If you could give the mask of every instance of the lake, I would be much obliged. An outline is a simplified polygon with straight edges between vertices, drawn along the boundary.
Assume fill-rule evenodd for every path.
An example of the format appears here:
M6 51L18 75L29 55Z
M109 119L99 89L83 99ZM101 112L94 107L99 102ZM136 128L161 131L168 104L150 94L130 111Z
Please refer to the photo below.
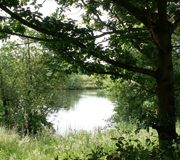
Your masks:
M107 119L110 118L113 113L113 111L114 107L112 102L106 97L98 96L96 95L96 91L90 90L72 90L66 92L67 101L71 101L70 105L70 109L67 110L63 109L60 110L56 113L50 114L48 117L48 121L53 123L54 128L55 128L58 133L63 134L67 131L77 130L81 129L88 130L92 130L98 127L105 127L107 123L106 122Z

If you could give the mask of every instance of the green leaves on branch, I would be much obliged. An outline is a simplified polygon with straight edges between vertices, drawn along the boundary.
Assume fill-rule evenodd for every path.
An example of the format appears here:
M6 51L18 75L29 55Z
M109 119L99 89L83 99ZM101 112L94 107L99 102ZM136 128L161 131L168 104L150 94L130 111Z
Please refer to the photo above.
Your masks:
M1 118L1 123L8 127L16 126L19 131L27 133L27 132L36 133L41 130L45 127L52 127L51 123L48 122L46 118L49 113L63 107L63 105L58 101L56 101L59 97L58 91L62 88L65 77L59 72L57 72L45 65L45 63L47 60L45 54L43 56L41 49L37 45L31 44L28 41L27 44L8 43L7 45L3 45L1 49L0 68L0 113L3 118Z

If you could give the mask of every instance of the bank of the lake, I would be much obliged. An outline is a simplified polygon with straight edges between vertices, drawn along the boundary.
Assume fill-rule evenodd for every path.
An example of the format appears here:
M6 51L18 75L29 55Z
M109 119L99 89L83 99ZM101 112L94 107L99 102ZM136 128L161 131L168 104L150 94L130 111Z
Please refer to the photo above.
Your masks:
M153 146L156 147L156 144L152 145L147 145L147 138L149 143L155 143L156 133L153 137L154 132L152 130L148 133L143 130L137 134L133 134L136 126L130 123L122 122L118 128L119 129L103 130L105 131L96 129L92 132L83 130L75 131L69 131L69 134L63 135L54 135L51 130L47 131L47 130L42 133L33 136L29 134L25 136L17 134L16 131L0 129L0 137L1 135L0 144L0 159L3 160L40 160L70 160L79 159L83 160L92 159L97 160L101 159L104 160L113 153L115 153L117 148L117 144L121 145L117 140L113 140L110 138L117 138L122 137L118 140L123 144L121 149L122 159L126 160L128 156L133 158L138 157L140 159L144 159L148 160L148 157L154 152L152 148ZM127 147L129 148L127 151Z
M97 89L95 90L100 89L104 89L109 85L107 84L111 84L110 83L109 79L105 79L101 81L98 83L98 80L93 76L84 75L80 75L80 76L82 79L82 89L90 90L93 89Z
M71 127L67 128L65 134L60 134L52 129L46 130L44 129L40 134L40 132L35 135L29 133L25 135L21 132L17 132L16 128L13 130L0 128L0 134L1 137L0 142L0 159L5 160L74 160L107 160L115 160L111 157L115 157L124 160L134 159L145 160L152 160L150 159L156 160L170 158L163 151L159 150L157 142L157 134L155 130L150 129L150 131L141 130L139 133L135 132L137 128L137 124L130 122L132 121L126 122L122 121L118 126L111 126L110 128L106 128L104 124L100 123L101 128L97 126L93 127L89 130L86 128L82 129L78 129ZM72 106L72 110L76 110L79 102L84 98L88 101L83 104L79 109L81 111L83 110L88 112L91 121L94 117L96 124L96 119L93 111L99 115L105 111L106 107L104 108L105 104L108 104L110 100L106 97L96 95L96 91L90 90L81 90L77 91L73 90L71 91L63 91L64 99L60 99L63 101L70 102L67 106L67 112ZM73 122L78 117L82 115L84 116L80 121L87 123L88 122L84 120L89 116L84 113L81 113L76 117L64 115L68 118L65 121L73 117ZM179 154L179 150L178 146L174 145L176 148L175 154ZM107 109L108 117L112 114ZM103 100L105 102L97 102L97 99ZM96 103L100 105L95 107ZM95 98L96 100L92 100L91 98ZM111 106L109 109L113 109ZM62 114L59 111L58 114ZM90 103L94 101L95 103ZM93 110L88 110L91 108ZM62 126L57 127L61 128ZM63 121L59 121L60 123Z
M105 79L101 80L91 75L92 76L84 75L76 74L72 74L68 76L66 81L65 84L64 89L71 90L83 90L100 89L104 89L111 83L109 78L108 77Z

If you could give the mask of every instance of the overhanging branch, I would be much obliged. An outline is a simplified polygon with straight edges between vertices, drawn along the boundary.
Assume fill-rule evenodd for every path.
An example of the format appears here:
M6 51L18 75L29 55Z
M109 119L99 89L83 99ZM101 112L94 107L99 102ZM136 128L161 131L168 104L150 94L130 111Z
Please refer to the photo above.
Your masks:
M0 29L0 33L6 33L4 34L14 35L19 37L28 38L38 41L42 41L49 42L56 41L53 39L44 39L36 37L28 36L30 35L25 35L21 34L8 31L4 31Z
M145 74L153 77L156 78L156 72L152 70L142 68L131 66L127 64L122 63L118 61L115 61L111 59L108 57L96 55L95 53L91 52L91 56L92 55L97 58L98 58L103 61L115 66L123 69L127 69L126 70L134 72L139 73Z
M108 72L107 67L105 71L104 68L102 69L101 70L99 66L97 70L97 68L93 68L92 65L93 64L88 62L82 63L82 61L77 60L70 54L68 54L68 57L72 60L78 64L80 65L78 66L83 66L83 70L84 69L89 72L100 74L108 75L112 75L116 76L120 78L129 79L123 74L122 74L115 72L109 70ZM103 65L100 67L104 67Z
M89 72L100 74L109 75L113 75L119 77L117 78L122 78L127 81L128 81L134 85L135 85L140 88L150 93L156 94L155 93L157 92L153 90L148 88L141 84L131 79L124 74L118 73L119 72L115 72L112 70L108 70L107 68L105 69L100 69L100 66L97 70L96 66L94 69L92 63L86 62L87 63L82 63L82 61L79 61L74 58L74 56L73 58L71 54L69 54L69 58L76 62L77 63L81 66L83 66L84 69ZM102 67L104 67L103 64Z
M171 23L172 25L173 23L173 28L172 26L173 31L179 26L180 22L180 7L175 13L169 20Z
M157 92L153 90L149 88L148 88L141 84L133 80L127 80L130 82L134 85L135 85L142 89L154 94Z
M82 39L78 38L73 38L66 36L65 38L62 33L55 33L43 28L38 27L38 26L28 22L17 15L4 6L2 5L4 4L0 3L0 8L10 15L13 18L17 20L24 25L41 33L52 36L54 39L55 40L43 39L34 37L23 35L16 33L10 32L12 33L5 33L23 37L41 41L62 41L71 43L80 48L87 49L87 46L80 41L86 40L86 38ZM111 59L95 53L92 51L87 51L93 56L100 59L101 60L106 62L117 67L125 69L129 71L140 73L152 76L153 77L155 77L155 73L154 71L142 68L135 67L130 65L115 61ZM143 11L130 5L127 1L123 0L119 1L115 0L113 1L126 8L135 16L140 20L147 25L147 18L143 15L145 15ZM102 34L94 37L89 37L92 38L98 38L103 36L107 34L116 33L121 33L124 31L116 31L103 33ZM135 29L131 29L129 32L142 30L146 30L148 29L136 28Z
M0 8L7 13L13 18L15 19L24 25L39 32L43 33L48 35L57 36L57 35L58 34L54 33L50 31L39 27L31 23L30 23L14 13L6 7L1 3L0 4ZM63 36L62 35L58 35L59 36ZM64 37L60 37L62 38Z
M146 13L145 11L138 8L132 5L126 0L112 0L114 3L126 9L134 16L139 20L146 26L148 26L148 22L147 18Z
M174 48L180 48L180 45L176 46L171 46Z
M81 41L86 40L93 40L99 38L100 38L107 35L116 34L117 36L117 34L121 35L124 34L137 32L142 31L148 31L151 29L147 28L130 28L132 29L117 30L114 29L113 31L105 32L104 32L101 34L90 37L80 38L76 38L79 40L83 40Z

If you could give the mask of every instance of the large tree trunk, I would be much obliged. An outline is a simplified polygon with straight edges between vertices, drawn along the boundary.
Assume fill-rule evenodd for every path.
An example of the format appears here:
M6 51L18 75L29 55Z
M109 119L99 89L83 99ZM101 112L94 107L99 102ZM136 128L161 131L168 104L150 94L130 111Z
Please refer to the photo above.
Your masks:
M173 77L173 73L172 54L171 37L171 33L167 31L165 32L160 31L157 35L160 46L159 47L157 55L157 68L158 66L157 75L157 80L156 78L157 84L157 90L158 104L157 117L158 121L156 125L156 127L159 137L159 144L161 149L165 149L167 146L167 144L172 144L172 141L176 139L176 124L175 107L174 96Z

